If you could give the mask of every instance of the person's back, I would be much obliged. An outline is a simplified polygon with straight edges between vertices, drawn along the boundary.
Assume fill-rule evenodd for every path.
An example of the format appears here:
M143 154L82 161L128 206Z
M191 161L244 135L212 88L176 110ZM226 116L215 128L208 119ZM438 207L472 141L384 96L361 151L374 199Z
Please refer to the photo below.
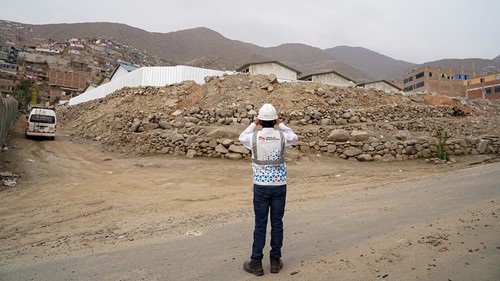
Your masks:
M258 275L264 274L262 266L263 250L265 244L268 215L271 214L271 243L270 260L272 273L278 273L282 267L281 254L281 249L283 242L283 218L284 214L287 188L286 183L287 173L285 159L285 148L296 143L297 137L293 130L287 127L279 120L274 107L270 104L264 104L259 111L258 118L241 133L239 139L241 143L252 151L253 183L253 199L255 218L255 228L251 259L244 263L244 269L248 272ZM263 129L254 133L256 125L262 125ZM278 124L279 130L273 128Z

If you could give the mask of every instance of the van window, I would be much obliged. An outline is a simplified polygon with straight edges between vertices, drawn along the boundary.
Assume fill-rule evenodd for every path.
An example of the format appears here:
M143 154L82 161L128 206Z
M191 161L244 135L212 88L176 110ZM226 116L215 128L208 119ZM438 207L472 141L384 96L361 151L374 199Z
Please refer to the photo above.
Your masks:
M32 114L29 121L31 122L44 123L51 124L55 124L55 116L43 115Z

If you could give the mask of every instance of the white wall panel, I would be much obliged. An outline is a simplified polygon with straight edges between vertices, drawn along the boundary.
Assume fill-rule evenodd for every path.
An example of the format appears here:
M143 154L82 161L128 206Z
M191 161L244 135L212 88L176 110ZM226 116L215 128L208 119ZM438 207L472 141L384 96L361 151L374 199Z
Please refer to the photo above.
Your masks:
M98 87L82 94L69 100L69 105L74 105L79 103L101 98L102 98L124 87L129 87L152 86L160 87L175 83L179 83L184 81L191 80L199 84L204 84L204 78L208 76L221 76L224 74L232 74L235 72L214 70L185 66L170 66L168 67L142 67Z

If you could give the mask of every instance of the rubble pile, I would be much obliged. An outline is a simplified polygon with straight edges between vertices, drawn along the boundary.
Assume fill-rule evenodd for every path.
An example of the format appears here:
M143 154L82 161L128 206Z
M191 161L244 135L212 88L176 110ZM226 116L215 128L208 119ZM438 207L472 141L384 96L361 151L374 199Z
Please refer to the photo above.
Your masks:
M313 153L363 161L382 160L386 161L433 157L437 149L436 133L440 130L449 133L446 147L450 155L485 154L500 154L500 130L498 126L500 119L500 102L487 100L468 100L439 96L431 93L419 94L398 93L392 94L355 87L334 87L323 84L310 82L278 83L275 76L237 74L220 77L207 77L205 84L199 85L191 81L160 87L124 88L104 98L61 109L59 115L66 132L100 142L109 150L130 155L161 154L175 154L190 157L220 157L232 159L250 158L250 152L238 142L238 135L254 118L262 103L272 103L278 109L280 118L299 135L299 143L289 152L288 157L297 157L303 153Z

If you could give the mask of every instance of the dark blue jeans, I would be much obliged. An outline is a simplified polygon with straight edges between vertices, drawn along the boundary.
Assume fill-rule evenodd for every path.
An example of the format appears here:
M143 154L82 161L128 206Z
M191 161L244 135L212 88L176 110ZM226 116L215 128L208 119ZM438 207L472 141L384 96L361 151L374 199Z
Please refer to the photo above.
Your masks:
M263 256L263 249L265 245L266 237L266 230L269 214L270 212L271 226L271 244L270 257L277 259L281 259L281 250L283 243L283 219L285 207L287 185L275 186L266 186L254 185L253 190L254 195L253 199L255 218L255 227L253 237L253 243L251 259L256 260L262 260Z

